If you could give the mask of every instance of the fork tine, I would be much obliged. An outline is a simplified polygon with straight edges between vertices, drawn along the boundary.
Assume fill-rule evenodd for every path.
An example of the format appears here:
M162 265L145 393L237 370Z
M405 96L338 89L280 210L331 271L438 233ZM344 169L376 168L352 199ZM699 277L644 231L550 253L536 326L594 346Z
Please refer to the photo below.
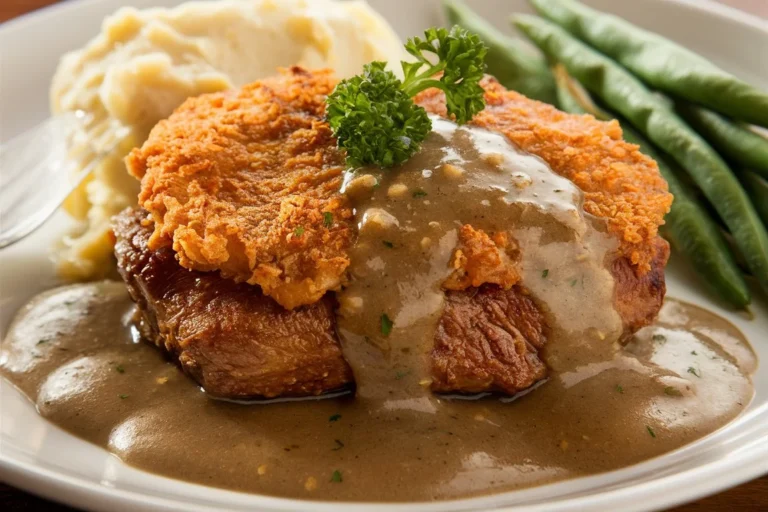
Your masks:
M93 115L78 111L54 117L0 146L0 248L10 245L31 233L47 219L105 156L109 155L125 138L130 132L128 128L109 118L100 119Z

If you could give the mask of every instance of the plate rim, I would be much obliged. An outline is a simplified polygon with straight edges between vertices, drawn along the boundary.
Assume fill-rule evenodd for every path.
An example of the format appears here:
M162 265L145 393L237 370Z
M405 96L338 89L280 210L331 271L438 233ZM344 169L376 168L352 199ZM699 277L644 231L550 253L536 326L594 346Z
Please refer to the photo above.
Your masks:
M633 485L573 498L565 496L555 502L538 500L528 504L496 505L479 503L520 491L515 491L465 498L427 502L341 502L325 500L305 500L247 493L186 482L132 468L156 478L208 489L214 492L245 498L257 496L259 509L266 512L280 512L297 510L303 505L311 505L313 512L349 512L363 510L370 512L397 511L437 511L449 504L453 512L480 510L483 505L497 512L580 512L584 510L620 510L627 512L660 510L715 494L768 473L768 441L768 421L755 427L766 432L755 441L740 449L738 455L719 459L679 472L641 482ZM97 504L123 508L130 505L132 510L202 512L252 509L253 505L232 506L200 504L193 501L146 494L133 490L105 486L87 479L5 457L0 454L0 475L6 483L58 502L93 510L104 510L91 506ZM615 473L655 464L664 456L688 449L694 449L707 440L722 434L723 427L717 431L677 450L609 473ZM768 412L768 402L741 416L737 419ZM601 476L601 474L566 480L570 482ZM675 489L675 494L671 498L664 490ZM535 487L542 489L556 483ZM55 493L60 490L67 491L64 495ZM14 386L13 392L20 393Z
M684 471L638 483L624 488L614 489L575 498L564 497L556 502L541 501L533 504L495 506L494 510L516 512L574 512L589 509L612 510L619 506L625 511L655 510L676 505L715 494L768 473L768 421L756 427L764 431L761 442L747 450L742 447L738 455L705 463ZM209 512L222 509L221 505L213 507L161 496L150 496L137 491L105 486L87 479L12 458L0 450L0 480L21 489L57 502L92 510L101 510L110 507L125 509L129 506L138 510L189 511ZM402 503L390 502L341 502L291 499L255 494L262 510L286 511L309 505L316 512L364 509L371 512L382 510L411 510L429 508L437 509L443 504L452 503L455 510L468 510L478 506L478 500L507 493L427 503L423 502ZM82 10L98 4L101 0L71 0L46 6L0 24L0 36L7 37L31 24L44 22L60 13ZM713 0L663 0L687 9L706 12L756 29L768 36L768 20ZM250 494L205 486L200 486L216 491L245 496ZM768 410L768 403L747 414ZM629 467L634 467L653 462L655 458ZM665 491L671 489L676 489L672 498Z

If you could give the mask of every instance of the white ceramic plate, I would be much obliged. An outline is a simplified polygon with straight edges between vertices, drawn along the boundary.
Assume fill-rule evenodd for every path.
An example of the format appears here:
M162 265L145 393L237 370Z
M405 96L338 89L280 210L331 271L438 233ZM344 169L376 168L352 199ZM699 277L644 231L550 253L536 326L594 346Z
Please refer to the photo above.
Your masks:
M678 451L623 470L521 491L451 502L393 505L340 504L268 498L194 485L157 476L128 467L103 450L63 432L38 416L31 404L6 382L0 382L0 477L8 483L62 502L93 510L296 510L327 511L430 510L437 511L481 509L569 511L586 510L654 510L711 494L768 472L768 364L755 374L756 396L748 411L726 428ZM47 88L61 53L78 47L98 31L102 18L126 3L140 7L177 4L178 0L71 0L0 26L0 139L5 140L47 117ZM768 90L768 23L704 0L637 0L631 1L593 0L586 2L661 33L705 55L732 72ZM4 333L12 313L31 296L56 283L46 251L64 219L56 217L42 230L21 244L0 252L0 332ZM437 1L369 0L404 37L442 21ZM668 272L669 295L719 310L683 264L674 257ZM721 311L746 333L763 362L768 361L768 303L756 292L755 321ZM522 0L478 0L471 4L505 30L509 12L528 10Z

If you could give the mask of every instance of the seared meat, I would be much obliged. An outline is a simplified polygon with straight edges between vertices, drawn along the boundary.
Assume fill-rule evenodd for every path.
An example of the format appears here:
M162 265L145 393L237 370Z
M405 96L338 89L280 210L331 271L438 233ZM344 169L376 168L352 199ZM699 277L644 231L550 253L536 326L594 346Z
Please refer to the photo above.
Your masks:
M332 295L327 295L314 304L289 311L251 285L222 278L218 273L190 271L180 266L172 249L167 246L152 252L147 246L153 229L142 210L127 210L115 218L116 252L119 271L142 315L143 335L177 359L183 370L213 395L234 398L316 395L348 386L353 380L351 371L342 356L335 332L335 302Z
M538 355L545 343L545 322L543 316L531 298L518 287L505 290L496 285L485 284L478 288L446 292L446 305L435 336L435 344L432 354L433 391L473 393L487 391L501 391L509 394L525 389L546 376L547 368Z
M614 306L624 324L624 338L651 323L656 317L663 303L666 290L664 270L670 253L669 242L657 236L652 242L654 248L649 270L643 274L639 273L626 257L622 257L615 259L611 267L611 272L615 280L616 287L615 292Z
M327 294L317 303L288 311L261 292L258 287L232 281L212 272L189 271L179 265L170 246L152 251L147 245L154 229L145 211L127 210L115 218L116 253L119 270L142 315L145 336L178 360L183 370L213 395L234 398L316 395L352 385L354 376L342 356L335 328L335 302L332 294ZM512 394L528 387L545 376L546 368L536 352L545 344L544 322L534 303L516 287L505 290L495 285L484 285L479 288L448 292L445 309L436 337L433 355L433 390L443 392L497 391Z

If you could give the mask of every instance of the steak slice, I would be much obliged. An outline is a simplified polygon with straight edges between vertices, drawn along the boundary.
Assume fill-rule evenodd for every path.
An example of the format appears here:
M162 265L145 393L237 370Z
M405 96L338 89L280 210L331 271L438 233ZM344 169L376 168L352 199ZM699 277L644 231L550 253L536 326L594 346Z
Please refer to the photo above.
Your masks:
M352 386L355 379L342 354L335 327L335 300L332 293L327 294L317 303L287 311L255 286L232 281L212 272L190 271L180 266L170 246L151 251L147 245L154 228L142 209L127 209L114 219L115 249L119 271L140 311L145 337L177 360L184 371L212 395L229 398L284 397L311 396ZM513 395L546 376L546 367L537 352L545 344L545 322L534 302L517 287L506 290L494 285L484 285L478 288L447 292L445 310L439 324L432 356L433 390L440 392L467 392L496 391Z
M179 264L172 248L165 247L153 252L146 247L154 228L143 210L129 209L115 217L113 229L116 237L115 251L118 262L118 269L141 313L142 335L177 360L182 369L212 395L230 398L311 396L348 387L353 381L353 375L342 355L335 331L335 299L330 293L316 303L289 311L251 285L222 278L217 272L188 271Z

